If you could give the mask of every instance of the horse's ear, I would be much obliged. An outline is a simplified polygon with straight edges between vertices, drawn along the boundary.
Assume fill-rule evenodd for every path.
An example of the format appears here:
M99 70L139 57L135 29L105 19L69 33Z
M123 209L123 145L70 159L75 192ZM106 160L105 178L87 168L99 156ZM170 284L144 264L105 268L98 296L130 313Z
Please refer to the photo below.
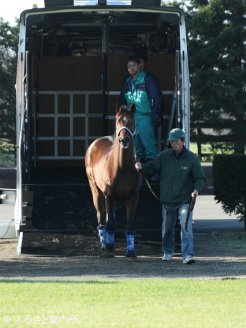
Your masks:
M136 107L134 103L129 107L129 109L131 113L135 113L136 109Z
M116 113L119 113L121 106L118 102L116 105Z
M122 105L121 103L121 105L118 103L117 102L116 109L116 114L120 114L126 111L126 107L127 109L126 105Z

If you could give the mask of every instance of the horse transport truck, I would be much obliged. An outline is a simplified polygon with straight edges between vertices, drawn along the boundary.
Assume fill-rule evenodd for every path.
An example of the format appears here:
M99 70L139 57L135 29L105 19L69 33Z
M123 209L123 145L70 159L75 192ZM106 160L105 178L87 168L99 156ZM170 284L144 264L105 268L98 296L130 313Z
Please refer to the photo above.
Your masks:
M123 81L127 77L126 58L133 53L145 53L145 68L157 78L160 84L163 98L163 122L158 131L158 146L160 151L167 147L167 136L172 127L180 127L186 131L186 144L189 148L189 77L186 28L184 13L179 9L166 6L161 1L149 0L122 1L44 0L45 7L26 10L20 14L20 24L16 87L17 111L17 137L16 198L10 197L15 208L14 212L15 228L19 241L17 249L18 253L24 252L37 236L40 242L41 234L69 233L96 234L96 217L84 168L84 155L91 142L101 136L114 134L115 126L115 111ZM140 193L140 199L137 211L137 230L139 238L143 237L157 240L161 238L161 206L143 183ZM119 204L118 214L119 220L119 231L124 218L124 208ZM8 201L8 197L1 197L1 206ZM158 193L158 183L152 183L152 188ZM1 194L7 194L8 190L2 190Z

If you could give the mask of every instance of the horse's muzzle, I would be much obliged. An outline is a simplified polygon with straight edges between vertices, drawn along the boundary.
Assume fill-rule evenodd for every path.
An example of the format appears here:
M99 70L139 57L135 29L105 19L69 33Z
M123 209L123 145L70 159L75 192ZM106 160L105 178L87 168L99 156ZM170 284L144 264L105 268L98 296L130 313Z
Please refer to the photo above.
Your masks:
M126 136L119 138L119 142L121 146L123 149L127 149L129 146L129 138Z

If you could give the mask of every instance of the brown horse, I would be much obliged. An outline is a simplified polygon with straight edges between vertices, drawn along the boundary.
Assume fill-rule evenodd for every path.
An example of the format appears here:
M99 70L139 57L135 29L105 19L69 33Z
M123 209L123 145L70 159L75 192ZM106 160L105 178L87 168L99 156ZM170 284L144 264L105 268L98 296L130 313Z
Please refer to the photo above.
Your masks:
M135 212L139 198L138 194L140 186L140 178L139 174L135 168L135 149L133 139L135 131L135 122L134 118L135 106L128 107L121 105L116 109L116 128L115 135L111 136L106 136L96 139L89 147L85 156L85 167L93 198L93 202L97 213L98 229L101 247L102 250L112 251L114 247L115 237L115 226L114 213L117 201L124 201L127 209L127 217L126 230L127 246L126 257L135 257L134 245L135 227Z

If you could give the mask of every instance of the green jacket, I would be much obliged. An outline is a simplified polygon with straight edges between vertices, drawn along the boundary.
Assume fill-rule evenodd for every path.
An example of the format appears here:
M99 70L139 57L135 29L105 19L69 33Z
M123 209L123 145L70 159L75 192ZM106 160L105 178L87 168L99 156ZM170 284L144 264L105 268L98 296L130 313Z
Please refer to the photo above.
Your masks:
M205 174L202 168L199 160L196 155L184 147L180 155L177 158L175 153L172 149L164 150L154 159L142 165L143 173L152 175L156 173L160 173L160 200L164 203L181 203L190 201L191 194L194 190L201 191L204 185L206 179Z
M136 108L135 118L139 118L144 117L147 115L151 115L152 111L148 97L145 80L145 72L141 71L137 77L135 81L133 81L131 77L127 77L128 90L124 95L126 99L128 105L135 104Z

